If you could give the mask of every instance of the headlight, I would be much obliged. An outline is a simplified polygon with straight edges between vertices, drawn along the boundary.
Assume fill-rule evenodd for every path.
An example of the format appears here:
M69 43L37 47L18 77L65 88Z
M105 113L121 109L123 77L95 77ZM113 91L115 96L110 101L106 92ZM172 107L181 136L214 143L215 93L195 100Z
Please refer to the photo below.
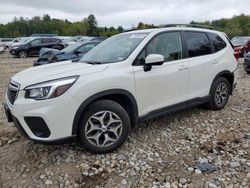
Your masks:
M51 62L52 62L55 56L53 55L49 55L48 57L48 61Z
M13 46L12 49L17 49L19 47L17 46Z
M25 98L33 99L38 100L42 100L46 99L53 98L60 96L64 93L75 83L79 76L73 76L69 77L58 79L29 86L24 89L25 91Z

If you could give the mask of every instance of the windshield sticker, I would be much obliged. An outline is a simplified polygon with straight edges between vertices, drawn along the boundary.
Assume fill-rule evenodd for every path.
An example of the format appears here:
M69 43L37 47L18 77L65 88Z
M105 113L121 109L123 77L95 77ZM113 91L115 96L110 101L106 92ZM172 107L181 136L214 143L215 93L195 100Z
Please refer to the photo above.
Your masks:
M118 60L121 61L125 58L122 57L119 57Z
M148 35L146 34L134 34L128 38L133 39L142 39L146 37Z

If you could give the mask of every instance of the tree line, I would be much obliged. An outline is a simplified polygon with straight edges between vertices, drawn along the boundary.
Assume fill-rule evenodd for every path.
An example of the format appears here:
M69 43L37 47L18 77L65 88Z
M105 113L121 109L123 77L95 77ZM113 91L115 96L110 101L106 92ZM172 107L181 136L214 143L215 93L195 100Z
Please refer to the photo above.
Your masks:
M34 33L50 33L57 34L63 36L76 36L80 35L89 36L111 36L123 32L124 28L120 26L116 28L114 27L99 27L96 17L92 14L82 20L83 21L72 22L65 20L51 18L47 13L42 17L36 16L30 19L24 18L23 17L17 18L15 17L12 22L5 24L0 24L0 37L10 37L12 38L22 36L29 36ZM217 20L201 22L191 21L190 24L196 24L209 26L214 28L217 30L224 32L231 38L235 36L250 36L250 15L240 14L242 15L234 16L231 18L225 19L225 18ZM139 29L155 28L160 27L152 24L151 24L146 24L141 22L136 26L131 29Z
M36 16L30 19L21 17L19 18L14 17L13 21L6 24L0 24L0 37L4 38L11 37L11 38L23 36L29 36L35 33L48 33L57 34L60 36L111 36L123 32L124 29L120 26L116 28L114 27L98 27L98 23L94 15L90 14L88 17L83 19L82 21L72 22L65 20L51 18L47 13L42 17Z

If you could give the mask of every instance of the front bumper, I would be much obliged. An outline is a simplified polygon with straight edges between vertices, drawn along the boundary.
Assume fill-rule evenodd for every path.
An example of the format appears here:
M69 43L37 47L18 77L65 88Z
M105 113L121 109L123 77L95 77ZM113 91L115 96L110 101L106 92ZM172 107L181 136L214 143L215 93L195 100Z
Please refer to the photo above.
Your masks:
M17 56L18 54L17 50L13 49L10 49L9 53L12 55L13 55Z
M25 91L19 91L19 95L13 105L11 105L6 95L6 101L4 105L6 110L6 114L8 121L13 121L15 125L21 134L28 139L41 143L60 143L75 140L76 135L72 135L72 130L74 117L79 106L79 104L70 94L66 92L61 97L45 100L41 100L25 99L24 97Z

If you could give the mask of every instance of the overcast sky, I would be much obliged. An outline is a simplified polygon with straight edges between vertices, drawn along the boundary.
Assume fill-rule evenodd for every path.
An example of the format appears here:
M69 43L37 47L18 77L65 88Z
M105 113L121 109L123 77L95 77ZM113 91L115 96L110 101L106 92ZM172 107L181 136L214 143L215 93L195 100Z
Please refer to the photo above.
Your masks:
M94 14L96 17L100 26L116 26L121 25L126 28L129 28L136 25L141 21L145 23L152 23L156 25L175 23L188 23L193 20L200 21L212 20L222 18L228 18L243 13L250 14L250 0L0 0L0 23L4 23L4 24L13 20L14 16L18 17L22 16L26 18L30 18L34 16L41 16L48 13L52 18L67 19L70 21L79 21L90 14Z

